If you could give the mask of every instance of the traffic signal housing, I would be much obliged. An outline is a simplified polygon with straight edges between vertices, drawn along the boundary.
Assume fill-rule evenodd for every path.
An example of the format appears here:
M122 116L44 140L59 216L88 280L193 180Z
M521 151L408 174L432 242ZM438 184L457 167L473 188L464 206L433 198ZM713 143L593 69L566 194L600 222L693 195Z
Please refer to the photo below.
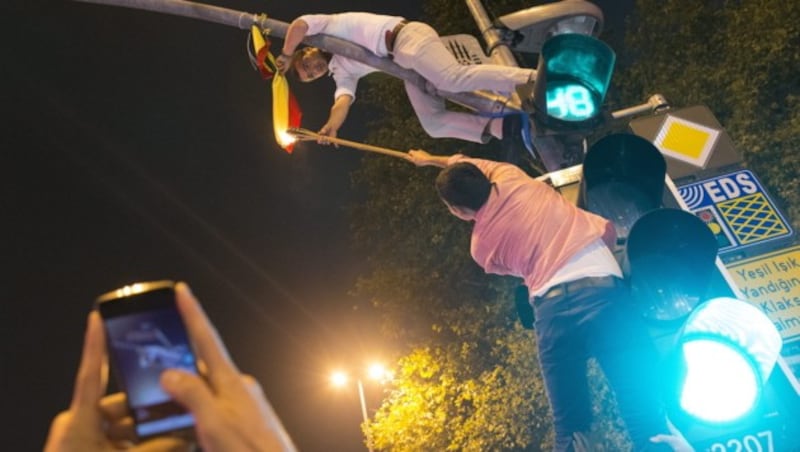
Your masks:
M611 220L617 232L617 254L630 285L634 301L644 317L650 320L662 322L682 321L696 305L713 293L710 289L714 274L717 249L717 242L712 232L703 222L691 213L681 210L665 189L666 163L664 157L651 142L633 134L612 134L601 139L589 149L584 161L578 206ZM729 290L718 295L729 294Z
M666 162L661 154L650 141L632 134L615 134L606 136L590 147L584 160L578 198L579 206L609 219L617 229L617 255L630 288L634 307L644 317L668 367L664 369L671 381L664 395L676 423L688 428L689 436L706 434L698 426L743 423L757 410L762 393L779 353L781 342L777 329L757 307L735 298L736 294L728 282L717 258L717 241L709 227L692 213L684 210L666 174Z
M583 160L581 183L577 202L580 207L604 217L613 222L616 229L618 243L623 244L633 224L644 214L662 206L663 200L666 165L663 155L648 141L633 134L612 134L601 139L591 146Z
M557 131L590 130L598 126L602 119L601 110L614 68L616 57L614 51L607 45L594 37L582 34L568 33L556 35L544 42L539 57L533 95L534 109L534 119L548 128Z

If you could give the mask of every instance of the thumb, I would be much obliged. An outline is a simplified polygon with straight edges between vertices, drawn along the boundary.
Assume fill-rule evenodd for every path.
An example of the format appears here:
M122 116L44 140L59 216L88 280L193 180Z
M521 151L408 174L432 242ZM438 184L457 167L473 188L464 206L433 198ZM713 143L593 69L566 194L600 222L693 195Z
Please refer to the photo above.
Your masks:
M183 406L195 416L196 421L200 422L200 418L207 416L213 411L214 400L210 389L202 378L196 375L181 370L173 369L167 369L162 374L160 380L163 389L177 402Z

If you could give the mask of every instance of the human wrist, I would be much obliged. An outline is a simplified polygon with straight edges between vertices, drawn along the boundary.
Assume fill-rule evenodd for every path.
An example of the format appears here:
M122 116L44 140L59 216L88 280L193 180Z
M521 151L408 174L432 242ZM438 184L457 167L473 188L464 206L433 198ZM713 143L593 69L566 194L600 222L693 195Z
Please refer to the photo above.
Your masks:
M293 56L293 52L286 52L286 51L282 49L281 52L281 56L285 57L286 58L292 58Z

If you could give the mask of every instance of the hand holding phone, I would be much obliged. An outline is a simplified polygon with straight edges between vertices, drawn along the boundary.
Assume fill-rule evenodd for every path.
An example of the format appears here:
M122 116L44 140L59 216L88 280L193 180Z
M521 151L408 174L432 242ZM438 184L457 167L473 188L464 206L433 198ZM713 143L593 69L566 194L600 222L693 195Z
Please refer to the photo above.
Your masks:
M123 445L130 445L134 437L125 411L118 408L125 403L121 393L104 397L107 388L106 343L101 317L93 310L88 317L82 355L74 387L73 397L69 409L58 414L53 420L44 449L45 452L104 452L110 450L116 450ZM174 437L158 437L127 450L140 452L151 451L185 450L190 446L185 440ZM114 406L118 409L107 409Z
M254 447L264 451L297 451L259 386L252 377L241 374L231 360L224 345L196 299L184 283L174 285L176 307L196 348L197 358L205 364L203 378L193 372L177 368L165 370L161 376L161 387L180 405L194 415L197 442L204 451L250 450ZM80 451L86 452L111 450L122 441L133 439L132 434L120 434L130 422L125 420L126 410L121 409L123 397L119 394L103 397L106 391L104 372L106 353L106 340L101 319L97 312L92 312L89 317L83 353L72 402L69 409L59 414L53 421L45 448L46 452ZM178 437L160 436L143 442L134 447L133 451L179 450L186 447L186 442Z

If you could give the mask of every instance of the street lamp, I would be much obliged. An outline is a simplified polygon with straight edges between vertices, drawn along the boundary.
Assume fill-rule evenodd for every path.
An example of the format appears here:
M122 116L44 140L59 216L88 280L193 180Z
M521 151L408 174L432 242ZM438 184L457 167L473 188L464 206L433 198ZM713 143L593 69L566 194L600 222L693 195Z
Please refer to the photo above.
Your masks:
M366 376L370 379L375 381L384 382L391 378L391 373L381 363L373 363L368 366ZM356 378L363 421L366 424L369 420L367 409L363 382L361 378ZM332 373L330 377L331 383L336 387L343 387L349 382L349 377L347 373L341 370L337 370ZM368 448L369 452L374 452L368 437Z

